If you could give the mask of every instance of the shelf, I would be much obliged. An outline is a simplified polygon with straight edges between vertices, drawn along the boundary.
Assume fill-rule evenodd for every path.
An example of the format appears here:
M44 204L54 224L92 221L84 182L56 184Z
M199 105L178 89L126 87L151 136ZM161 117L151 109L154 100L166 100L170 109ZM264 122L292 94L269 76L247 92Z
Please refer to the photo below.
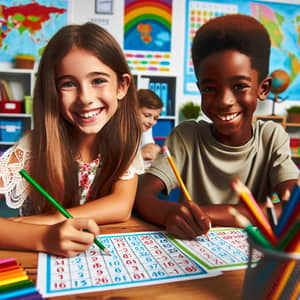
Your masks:
M286 125L286 127L299 127L300 129L300 123L291 123L287 122Z
M13 114L15 113L0 113L0 117L11 118L31 118L32 116L31 114L19 113Z

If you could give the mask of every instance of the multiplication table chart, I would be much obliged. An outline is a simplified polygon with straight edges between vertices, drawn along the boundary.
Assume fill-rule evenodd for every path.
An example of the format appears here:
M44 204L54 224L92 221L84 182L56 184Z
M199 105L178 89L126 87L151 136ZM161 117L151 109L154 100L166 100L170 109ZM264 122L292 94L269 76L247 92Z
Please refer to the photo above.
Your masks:
M216 276L221 273L217 271L209 271L198 263L189 255L174 243L162 232L140 232L136 233L105 235L98 236L98 238L110 252L111 256L104 254L95 244L89 249L83 253L73 258L64 258L53 256L43 253L39 254L38 276L37 285L39 290L44 297L75 294L75 293L92 292L111 289L118 289L128 287L156 284L167 282Z

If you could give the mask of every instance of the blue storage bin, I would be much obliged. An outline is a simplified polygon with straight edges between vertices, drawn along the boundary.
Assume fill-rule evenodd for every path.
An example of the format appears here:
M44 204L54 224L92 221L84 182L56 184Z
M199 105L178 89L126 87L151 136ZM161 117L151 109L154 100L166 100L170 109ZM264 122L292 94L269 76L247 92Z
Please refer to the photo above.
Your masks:
M0 120L0 141L11 142L15 142L19 140L21 138L22 134L22 128L23 124L22 120Z

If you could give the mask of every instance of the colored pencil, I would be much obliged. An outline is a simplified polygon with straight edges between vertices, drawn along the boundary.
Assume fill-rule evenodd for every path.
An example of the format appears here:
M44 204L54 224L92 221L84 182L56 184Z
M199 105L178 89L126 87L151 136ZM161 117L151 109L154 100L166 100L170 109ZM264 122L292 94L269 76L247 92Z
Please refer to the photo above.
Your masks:
M300 210L300 178L299 176L297 183L293 189L291 195L289 199L285 205L284 209L278 221L278 225L275 228L275 232L276 236L280 236L284 230L286 230L290 223L292 218L292 214L296 219L299 215L294 213L295 211L299 212Z
M285 234L279 241L277 247L275 247L279 250L291 251L291 247L292 248L296 246L292 246L296 243L299 243L300 231L300 221L296 221Z
M286 205L286 204L290 197L290 191L288 190L286 190L283 195L281 199L281 201L282 211L283 211Z
M73 218L71 214L66 210L50 195L24 170L21 170L20 173L31 185L35 188L49 201L53 204L55 208L67 218ZM110 253L108 249L96 238L94 238L94 243L102 250L107 254L110 255Z
M288 263L284 265L282 272L280 274L279 279L274 289L270 298L268 299L276 300L280 298L280 296L284 289L290 277L293 272L297 262L295 259L291 259ZM295 250L294 248L295 253L296 252L300 252L300 243Z
M249 220L244 216L237 211L234 207L230 207L229 209L229 213L236 218L237 222L245 229L249 236L255 243L264 248L269 249L274 249L273 245L265 238L257 228L253 227Z
M192 201L192 199L181 177L173 159L173 158L170 153L167 147L168 146L163 146L162 149L167 158L172 169L178 181L180 187L183 193L186 200L191 201Z
M162 150L167 158L170 165L178 181L180 187L186 200L188 201L192 201L192 199L184 183L176 166L174 160L169 151L167 146L163 145ZM208 240L210 239L207 233L205 234L204 234ZM208 226L211 227L211 224Z
M277 242L277 238L274 233L270 224L266 217L263 213L259 206L256 202L253 196L248 188L242 183L240 179L237 178L232 182L232 186L237 195L239 195L240 198L246 207L253 218L256 224L255 224L272 244L275 245Z
M5 286L0 286L0 293L4 292L21 288L32 286L33 284L32 280L28 279L26 280L25 280L8 284L4 285Z
M270 197L267 197L266 204L266 209L269 221L273 231L278 222L275 210L275 208Z

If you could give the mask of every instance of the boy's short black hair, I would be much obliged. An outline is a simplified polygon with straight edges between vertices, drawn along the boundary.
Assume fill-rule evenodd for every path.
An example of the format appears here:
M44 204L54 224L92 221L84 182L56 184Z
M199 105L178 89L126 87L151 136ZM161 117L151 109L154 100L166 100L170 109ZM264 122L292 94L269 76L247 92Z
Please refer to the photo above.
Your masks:
M269 71L270 47L271 45L270 37L265 27L253 17L240 14L230 14L211 19L200 27L197 31L193 41L191 52L196 77L198 77L198 71L201 61L206 57L212 53L229 49L236 50L243 54L247 55L250 59L252 68L258 71L258 76L260 81L264 79L268 75Z

